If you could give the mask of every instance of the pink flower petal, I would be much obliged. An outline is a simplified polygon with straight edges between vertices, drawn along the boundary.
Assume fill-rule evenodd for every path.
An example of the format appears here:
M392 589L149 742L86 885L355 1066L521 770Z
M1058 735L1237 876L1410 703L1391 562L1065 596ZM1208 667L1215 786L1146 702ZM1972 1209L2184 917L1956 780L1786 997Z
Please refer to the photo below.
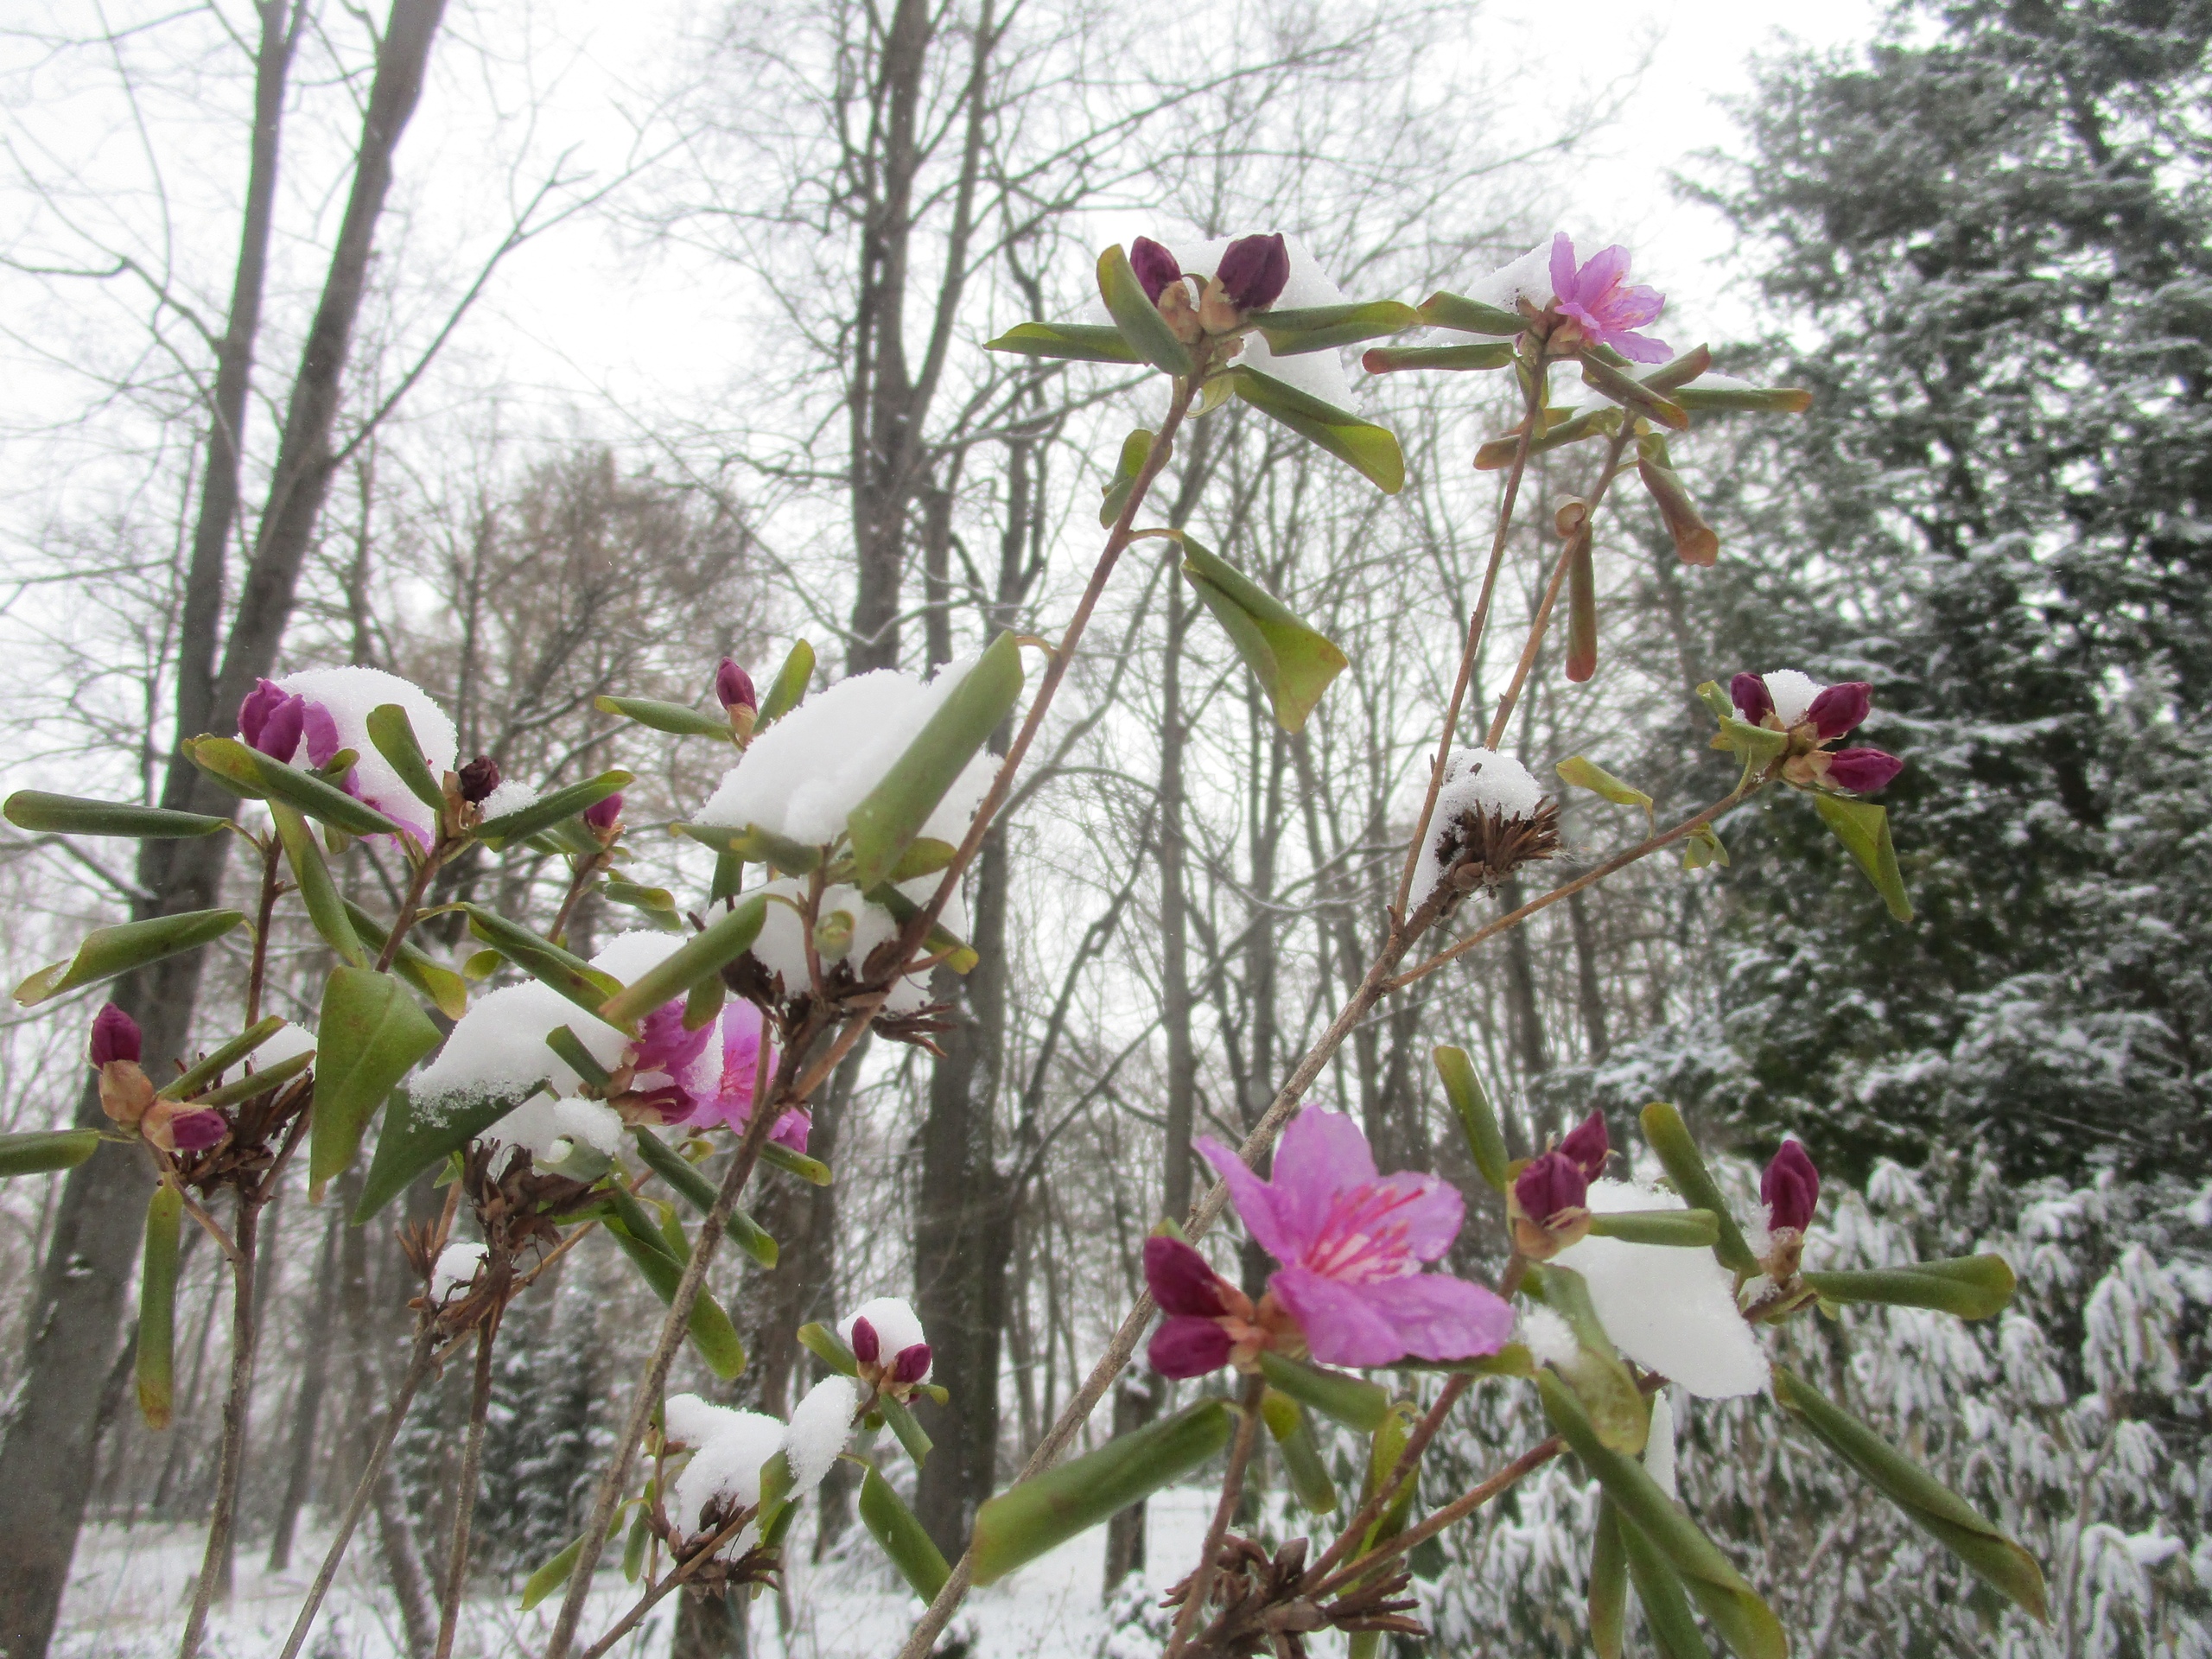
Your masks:
M1433 1360L1457 1359L1495 1353L1510 1338L1515 1321L1510 1306L1486 1287L1442 1274L1420 1274L1377 1283L1363 1289L1369 1304L1393 1328L1406 1353Z
M1653 364L1666 362L1672 355L1670 348L1664 343L1637 333L1624 331L1608 331L1603 342L1631 361Z
M1572 239L1563 232L1555 233L1550 256L1549 272L1555 299L1563 302L1577 297L1580 291L1576 280L1576 265Z
M1595 308L1604 309L1612 290L1627 275L1630 258L1624 245L1612 245L1599 251L1582 265L1576 277L1576 299Z
M1325 1363L1353 1366L1382 1366L1404 1357L1408 1347L1375 1300L1376 1285L1350 1286L1298 1267L1285 1267L1271 1276L1268 1287L1299 1322L1313 1359Z
M1193 1141L1194 1148L1209 1160L1227 1183L1240 1217L1251 1236L1279 1261L1296 1260L1306 1242L1306 1236L1296 1230L1293 1220L1278 1212L1276 1191L1245 1166L1234 1150L1211 1136L1201 1136Z
M1300 1111L1286 1129L1276 1151L1272 1176L1277 1216L1310 1248L1327 1224L1333 1200L1344 1191L1376 1181L1377 1171L1363 1133L1350 1116L1309 1107ZM1300 1249L1287 1253L1275 1251L1279 1260L1288 1262L1304 1252Z
M1840 738L1865 721L1871 710L1871 685L1865 682L1843 682L1827 686L1814 698L1805 716L1814 726L1817 735L1824 742Z
M1186 1242L1165 1235L1154 1235L1145 1239L1142 1255L1143 1273L1155 1301L1166 1313L1214 1318L1229 1313L1229 1303L1222 1293L1219 1277L1206 1259Z
M1834 752L1829 758L1827 781L1838 787L1862 795L1877 792L1887 785L1902 769L1903 761L1882 751L1870 747L1856 747Z
M1153 1370L1160 1376L1179 1380L1206 1375L1227 1363L1233 1344L1226 1330L1216 1320L1193 1316L1179 1315L1168 1318L1153 1335L1147 1352Z

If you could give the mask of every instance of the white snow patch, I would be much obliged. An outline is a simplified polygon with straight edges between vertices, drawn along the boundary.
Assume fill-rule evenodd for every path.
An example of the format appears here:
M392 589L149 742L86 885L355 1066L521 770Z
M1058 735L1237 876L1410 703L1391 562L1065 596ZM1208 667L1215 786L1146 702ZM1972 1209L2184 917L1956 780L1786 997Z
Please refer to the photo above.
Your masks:
M315 1033L287 1021L254 1050L249 1058L257 1070L266 1070L302 1054L312 1054L316 1051L317 1040Z
M770 895L760 931L749 952L767 971L782 976L786 988L795 992L809 984L805 929L801 915L791 904L773 902L779 897L796 901L803 899L806 883L795 878L774 880L756 891ZM867 902L858 889L847 884L825 887L817 913L825 918L842 909L855 918L850 940L842 953L819 953L824 972L844 962L858 973L876 947L895 937L899 925L888 909ZM911 1013L927 1002L926 977L908 977L893 986L884 1008L890 1014ZM941 916L942 925L957 936L966 925L963 904L957 889ZM918 903L927 903L940 877L931 874L901 885L899 890Z
M625 1127L620 1116L603 1103L579 1096L554 1099L537 1093L499 1120L480 1139L486 1143L522 1147L534 1159L555 1165L564 1160L572 1147L582 1144L612 1159L621 1144Z
M830 1375L814 1386L792 1411L785 1442L795 1497L810 1491L821 1482L850 1438L859 1400L858 1386L852 1378Z
M412 792L369 740L365 719L378 706L396 703L405 710L433 777L439 777L455 766L457 736L452 720L429 695L408 681L379 670L358 665L302 671L276 682L281 687L322 705L332 716L342 747L357 751L358 786L362 798L390 817L423 828L428 825L431 811Z
M517 811L533 804L539 798L537 791L519 779L510 779L501 782L480 804L480 810L483 817L487 820Z
M1669 1499L1679 1501L1676 1465L1677 1448L1675 1414L1669 1396L1671 1390L1662 1389L1653 1398L1648 1439L1643 1459L1646 1472Z
M1465 289L1464 298L1508 311L1516 311L1522 298L1540 308L1549 305L1554 296L1549 266L1551 244L1546 241Z
M1517 760L1483 747L1456 749L1448 758L1413 892L1416 903L1430 894L1445 875L1440 845L1464 812L1479 809L1493 811L1508 820L1532 818L1545 798L1543 789Z
M906 1348L927 1341L920 1321L905 1298L882 1297L869 1300L840 1322L836 1332L849 1349L855 1320L865 1318L878 1335L880 1359L886 1363Z
M1550 1308L1531 1304L1520 1310L1517 1337L1538 1364L1564 1365L1574 1359L1580 1348L1567 1320Z
M1775 707L1776 715L1784 728L1793 727L1802 721L1814 701L1826 687L1797 670L1777 670L1761 676Z
M429 1293L431 1303L441 1306L457 1293L464 1291L473 1283L488 1255L486 1247L480 1243L454 1243L446 1245L434 1265Z
M702 1516L715 1501L728 1498L741 1508L759 1503L762 1465L785 1447L785 1425L764 1414L713 1406L694 1395L676 1395L666 1401L664 1421L670 1435L696 1447L671 1488L671 1517L690 1537L707 1530ZM741 1554L755 1531L749 1523L728 1546L729 1554Z
M1708 1250L1638 1243L1592 1235L1559 1254L1557 1263L1583 1275L1601 1324L1618 1347L1640 1364L1675 1382L1698 1398L1725 1398L1756 1393L1766 1382L1767 1361L1736 1305L1732 1277ZM1601 1179L1590 1184L1587 1205L1595 1214L1688 1207L1678 1194L1623 1181Z

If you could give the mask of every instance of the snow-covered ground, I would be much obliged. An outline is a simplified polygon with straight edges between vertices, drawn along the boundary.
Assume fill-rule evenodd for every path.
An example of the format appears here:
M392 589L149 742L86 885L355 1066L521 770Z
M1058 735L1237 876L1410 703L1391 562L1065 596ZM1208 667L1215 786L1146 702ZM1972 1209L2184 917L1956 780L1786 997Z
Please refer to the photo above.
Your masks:
M88 1526L81 1540L54 1652L57 1659L130 1659L172 1653L202 1542L195 1528ZM802 1544L789 1578L791 1629L780 1630L776 1599L766 1593L753 1606L753 1651L760 1659L891 1659L920 1606L857 1526L832 1560L811 1564ZM982 1659L1090 1659L1107 1630L1100 1585L1103 1530L1090 1531L1001 1582L970 1594L962 1617ZM281 1649L327 1536L302 1536L288 1573L266 1573L261 1548L241 1550L235 1597L213 1617L205 1650L211 1659L271 1659ZM397 1612L373 1580L374 1539L359 1539L304 1651L315 1659L405 1659ZM516 1656L542 1649L558 1598L522 1614L518 1590L473 1596L464 1610L456 1650L461 1656ZM1156 1497L1148 1510L1148 1580L1159 1592L1192 1565L1214 1495L1192 1487ZM601 1573L583 1627L588 1634L605 1630L630 1603L635 1593L612 1567ZM614 1654L637 1659L666 1653L675 1610L671 1597Z

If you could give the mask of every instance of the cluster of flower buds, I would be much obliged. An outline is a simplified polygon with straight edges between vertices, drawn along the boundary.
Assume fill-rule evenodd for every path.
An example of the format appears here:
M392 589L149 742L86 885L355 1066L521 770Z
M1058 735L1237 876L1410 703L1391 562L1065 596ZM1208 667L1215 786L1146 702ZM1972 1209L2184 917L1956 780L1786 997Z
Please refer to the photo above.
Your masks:
M718 702L722 705L741 747L749 744L756 722L759 702L754 683L746 671L731 658L722 658L715 676L715 690Z
M219 1144L229 1132L229 1123L219 1111L160 1098L141 1066L143 1038L138 1024L116 1004L107 1003L93 1019L88 1048L88 1059L99 1074L99 1092L104 1113L120 1126L136 1128L148 1141L165 1152L199 1152Z
M1181 1380L1211 1373L1227 1363L1247 1373L1256 1370L1258 1352L1270 1347L1296 1357L1306 1350L1302 1331L1271 1294L1257 1308L1240 1287L1216 1272L1196 1249L1181 1238L1157 1233L1145 1240L1142 1260L1147 1284L1166 1318L1150 1341L1148 1355L1152 1369L1162 1376Z
M1535 1261L1548 1260L1586 1236L1591 1222L1587 1202L1589 1184L1602 1176L1611 1150L1602 1115L1593 1111L1554 1148L1528 1162L1516 1175L1508 1194L1509 1217L1515 1247L1523 1255Z
M857 1376L862 1388L905 1404L927 1382L932 1363L931 1349L911 1305L899 1297L880 1297L868 1301L842 1323L841 1332L857 1363Z
M1762 1174L1761 1198L1767 1212L1768 1247L1760 1266L1777 1285L1788 1286L1798 1274L1805 1236L1814 1217L1820 1189L1819 1173L1800 1141L1785 1140Z
M1796 788L1841 790L1861 795L1874 793L1890 783L1902 768L1901 760L1872 747L1833 748L1834 745L1866 721L1871 708L1871 686L1866 682L1847 682L1824 687L1801 672L1783 669L1763 676L1745 671L1735 676L1730 685L1730 698L1745 722L1787 734L1789 741L1783 759L1782 779ZM1716 747L1728 747L1724 740L1716 740Z
M1232 335L1248 326L1254 315L1268 308L1281 295L1290 276L1290 257L1284 238L1279 232L1243 237L1229 244L1212 277L1203 279L1185 274L1173 252L1149 238L1136 238L1129 249L1130 266L1141 284L1179 340L1195 346L1203 337Z

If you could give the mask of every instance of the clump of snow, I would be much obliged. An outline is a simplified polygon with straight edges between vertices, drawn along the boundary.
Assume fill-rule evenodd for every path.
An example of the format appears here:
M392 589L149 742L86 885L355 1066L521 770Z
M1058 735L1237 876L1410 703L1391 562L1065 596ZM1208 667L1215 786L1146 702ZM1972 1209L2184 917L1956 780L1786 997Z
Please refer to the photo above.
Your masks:
M1531 1304L1520 1310L1516 1336L1538 1364L1564 1365L1575 1359L1580 1348L1566 1319L1548 1307Z
M785 1448L785 1426L771 1415L711 1405L694 1395L677 1395L665 1401L664 1421L668 1435L696 1448L671 1487L670 1518L690 1538L709 1530L703 1516L709 1507L724 1499L735 1508L751 1507L760 1500L762 1465ZM728 1553L741 1554L755 1534L750 1523L732 1541Z
M1517 310L1519 302L1524 298L1540 308L1550 304L1554 296L1549 269L1550 245L1545 242L1461 290L1464 298L1510 312Z
M1508 821L1534 817L1545 798L1543 789L1517 760L1483 747L1455 749L1446 759L1444 778L1431 819L1427 841L1412 890L1415 903L1429 895L1445 875L1441 846L1463 814L1478 810L1491 811Z
M603 1103L579 1096L552 1099L540 1093L531 1096L500 1119L479 1138L485 1143L523 1148L534 1159L550 1164L563 1163L575 1146L584 1145L607 1157L614 1156L621 1143L624 1128L620 1116Z
M1675 1414L1669 1389L1662 1389L1653 1398L1647 1442L1643 1459L1646 1471L1668 1498L1679 1501L1677 1477L1677 1448Z
M501 782L480 804L480 809L482 817L487 820L517 811L535 803L538 798L538 792L520 780L510 779Z
M481 1243L451 1243L445 1247L434 1264L429 1292L430 1302L442 1306L458 1292L463 1292L473 1284L489 1253Z
M1245 334L1233 365L1262 372L1346 411L1355 410L1356 400L1338 348L1279 357L1256 329ZM1297 238L1284 236L1290 271L1283 290L1270 309L1286 311L1344 304L1347 297ZM1203 278L1212 277L1233 238L1221 238L1185 249L1170 246L1184 272Z
M287 1021L253 1051L250 1058L257 1070L266 1070L302 1054L311 1054L316 1051L317 1041L315 1033Z
M921 1323L908 1302L901 1297L879 1297L866 1303L840 1322L836 1329L841 1338L851 1348L855 1322L864 1317L877 1334L880 1344L880 1358L886 1363L907 1348L927 1341Z
M787 991L797 992L809 985L805 927L802 916L791 903L777 902L777 899L802 901L807 883L797 879L779 879L757 890L769 896L761 929L748 953L768 972L781 976ZM825 973L844 963L859 974L873 950L898 934L899 924L887 908L867 902L856 887L839 883L824 888L817 914L825 918L842 910L855 918L849 941L843 951L818 953ZM926 976L904 978L893 987L883 1010L894 1015L916 1011L928 1001ZM960 894L956 888L940 918L943 926L958 936L967 922ZM933 874L899 885L899 892L921 905L932 895L940 877Z
M1560 1253L1556 1262L1585 1278L1595 1312L1612 1341L1637 1363L1679 1383L1695 1397L1720 1398L1752 1394L1764 1386L1768 1374L1765 1357L1738 1311L1732 1276L1707 1249L1637 1243L1592 1235ZM1616 1179L1592 1181L1586 1203L1594 1214L1688 1207L1675 1193Z
M1774 704L1776 716L1785 728L1802 721L1814 701L1826 687L1797 670L1779 670L1765 673L1762 677Z
M698 824L735 829L753 826L804 845L828 845L845 832L849 814L878 784L977 660L971 655L948 664L926 683L901 671L880 670L849 677L809 697L753 741L694 819ZM988 785L996 759L985 752L971 760L919 832L927 837L958 842Z
M342 747L357 751L356 776L360 799L397 820L428 832L429 812L370 741L365 721L374 708L396 703L405 710L431 774L437 778L455 766L457 736L452 720L426 692L401 677L371 667L346 666L302 671L276 682L283 689L321 705L331 715Z
M795 1497L812 1491L822 1480L849 1440L859 1402L859 1389L853 1379L835 1375L823 1378L798 1403L791 1413L785 1444Z

